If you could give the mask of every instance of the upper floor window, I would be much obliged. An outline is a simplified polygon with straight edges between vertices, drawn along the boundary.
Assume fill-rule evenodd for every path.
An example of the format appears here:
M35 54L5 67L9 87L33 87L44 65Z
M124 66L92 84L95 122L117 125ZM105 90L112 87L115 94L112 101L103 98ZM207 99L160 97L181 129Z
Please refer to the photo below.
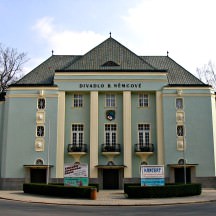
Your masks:
M138 124L138 143L141 145L149 145L150 143L150 124Z
M36 130L37 137L44 137L45 131L45 127L41 125L37 126L37 130L36 128L37 132Z
M38 98L38 109L45 109L46 103L45 98Z
M83 107L83 95L81 94L74 94L73 97L73 107Z
M84 142L84 125L82 124L72 124L72 144L77 145L82 145Z
M176 98L176 109L183 109L183 98Z
M148 107L149 105L149 95L144 93L140 93L139 96L139 107Z
M108 145L115 145L117 142L117 125L115 124L105 124L105 144Z
M177 125L177 136L184 136L184 126L182 125Z
M115 107L116 105L116 99L115 94L106 94L106 107Z

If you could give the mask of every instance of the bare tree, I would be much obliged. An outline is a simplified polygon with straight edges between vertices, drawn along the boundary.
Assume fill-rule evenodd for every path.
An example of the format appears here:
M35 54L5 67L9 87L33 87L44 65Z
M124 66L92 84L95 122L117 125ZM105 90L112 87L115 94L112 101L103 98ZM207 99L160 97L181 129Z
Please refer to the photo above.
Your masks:
M197 72L199 79L205 83L211 85L216 91L216 68L214 64L210 61L209 62L209 63L204 65L202 68L197 68Z
M18 53L18 51L16 49L8 47L4 47L4 46L0 44L0 94L6 91L6 90L8 86L9 85L15 82L21 75L23 63L27 62L26 53Z

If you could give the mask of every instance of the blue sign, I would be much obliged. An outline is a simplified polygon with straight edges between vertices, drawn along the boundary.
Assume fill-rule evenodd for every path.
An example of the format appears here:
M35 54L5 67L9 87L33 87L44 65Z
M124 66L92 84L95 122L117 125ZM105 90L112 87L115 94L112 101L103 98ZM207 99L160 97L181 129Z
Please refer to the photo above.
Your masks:
M165 185L165 181L164 178L142 178L141 181L141 186L163 186Z

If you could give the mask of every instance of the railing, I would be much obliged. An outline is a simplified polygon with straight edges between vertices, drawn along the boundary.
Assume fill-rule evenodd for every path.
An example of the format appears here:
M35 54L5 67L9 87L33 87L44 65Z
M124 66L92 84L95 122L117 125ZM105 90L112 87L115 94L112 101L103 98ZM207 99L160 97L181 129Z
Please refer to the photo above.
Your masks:
M135 144L135 152L154 152L154 144Z
M102 144L102 152L120 152L120 144Z
M87 144L68 144L68 149L67 147L68 153L75 152L87 152Z

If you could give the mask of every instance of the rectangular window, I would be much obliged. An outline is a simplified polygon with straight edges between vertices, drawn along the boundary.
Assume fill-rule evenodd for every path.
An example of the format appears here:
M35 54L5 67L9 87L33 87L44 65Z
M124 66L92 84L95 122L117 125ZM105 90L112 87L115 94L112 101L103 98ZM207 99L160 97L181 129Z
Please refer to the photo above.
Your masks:
M115 94L106 94L105 98L106 96L106 107L115 107L116 105L116 99Z
M73 107L83 107L83 95L81 94L74 94L73 97Z
M141 145L148 146L150 143L150 124L138 124L138 141L139 145Z
M45 131L45 130L44 126L41 125L37 126L37 130L36 128L37 132L36 130L37 137L44 137Z
M176 109L183 109L183 98L176 98Z
M38 109L45 109L46 103L45 102L45 98L38 98Z
M177 136L184 136L184 126L182 125L177 125Z
M148 107L149 105L149 95L144 93L140 93L138 99L139 97L139 107Z
M108 145L115 145L117 142L117 125L115 124L105 124L105 144Z
M82 146L80 145L84 144L84 125L82 124L72 124L72 144L79 146Z

